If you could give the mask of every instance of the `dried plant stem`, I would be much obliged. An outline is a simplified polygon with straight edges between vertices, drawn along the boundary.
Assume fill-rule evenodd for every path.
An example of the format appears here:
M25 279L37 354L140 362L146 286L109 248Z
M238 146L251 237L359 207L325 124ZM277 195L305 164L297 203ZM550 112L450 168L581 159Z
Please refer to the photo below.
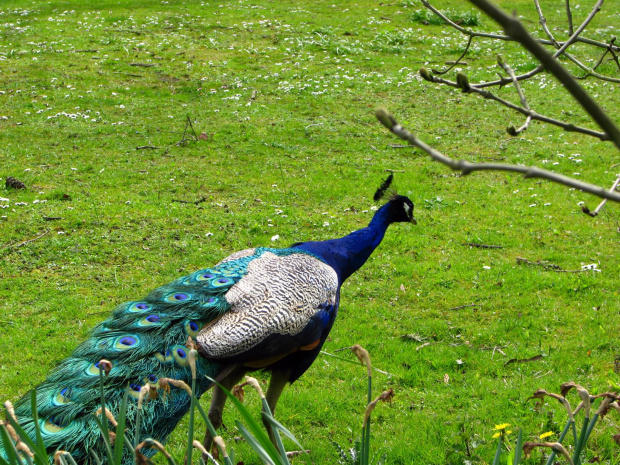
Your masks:
M465 175L475 171L483 171L481 170L516 172L522 174L527 178L540 178L545 179L590 193L599 197L615 201L620 203L620 194L616 192L607 190L599 186L579 181L572 178L535 167L531 167L514 165L493 163L473 163L463 160L455 160L445 155L422 141L398 123L392 115L386 109L379 109L376 113L377 119L388 129L400 138L421 149L428 153L433 159L442 163L448 166L455 171L460 171Z

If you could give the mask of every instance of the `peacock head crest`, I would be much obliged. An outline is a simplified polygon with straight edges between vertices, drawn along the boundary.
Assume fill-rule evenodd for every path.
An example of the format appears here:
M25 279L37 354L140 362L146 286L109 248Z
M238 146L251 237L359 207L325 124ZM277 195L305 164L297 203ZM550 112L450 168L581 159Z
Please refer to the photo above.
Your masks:
M387 198L391 207L392 215L392 222L410 222L414 224L418 224L413 215L414 205L412 201L407 197L399 195L394 187L391 186L393 179L393 174L390 174L377 190L373 198L375 202L380 200L383 198Z

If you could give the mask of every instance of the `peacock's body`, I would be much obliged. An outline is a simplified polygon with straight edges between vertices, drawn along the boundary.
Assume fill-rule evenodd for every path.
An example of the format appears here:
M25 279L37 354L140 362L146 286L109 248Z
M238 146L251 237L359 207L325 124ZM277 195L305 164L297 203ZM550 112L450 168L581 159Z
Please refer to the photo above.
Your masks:
M207 376L221 381L224 386L233 386L246 371L264 369L273 372L267 398L273 410L285 384L294 381L308 369L318 354L331 328L337 313L341 286L345 279L362 265L381 241L389 224L396 221L413 221L413 205L407 197L394 196L391 200L377 211L369 226L342 238L329 241L300 243L285 249L258 248L245 250L232 255L211 268L197 271L154 290L144 299L123 304L117 307L110 318L94 328L89 337L36 388L39 421L44 441L50 453L58 449L71 451L78 463L88 463L90 448L102 455L100 432L93 413L99 408L100 359L108 359L113 367L104 381L106 407L116 415L127 386L135 400L130 403L127 414L128 436L132 435L139 390L147 383L158 388L159 378L174 378L191 382L186 343L189 336L197 341L200 356L197 362L197 397L201 396L210 386ZM182 389L172 389L169 393L143 404L140 439L151 437L163 443L190 406L190 398ZM16 402L15 410L20 423L33 438L34 430L29 395ZM209 417L219 427L225 397L217 387L214 392Z

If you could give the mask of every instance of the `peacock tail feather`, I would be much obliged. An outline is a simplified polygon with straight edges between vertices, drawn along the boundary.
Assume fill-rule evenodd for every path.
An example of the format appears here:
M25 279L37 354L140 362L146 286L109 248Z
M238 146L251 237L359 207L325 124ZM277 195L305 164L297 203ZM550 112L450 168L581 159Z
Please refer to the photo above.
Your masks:
M185 345L189 337L194 339L200 331L215 322L231 308L225 294L247 274L249 263L267 252L280 256L295 254L313 255L296 249L255 248L236 253L225 259L214 267L197 271L156 289L143 299L124 303L115 308L110 318L97 325L91 332L88 339L82 343L50 373L46 380L35 388L40 427L47 450L51 453L58 449L70 451L78 463L90 463L89 449L93 449L101 457L105 456L99 430L94 415L100 404L100 359L108 359L113 366L104 380L104 395L107 409L117 416L127 385L130 390L130 402L127 409L127 437L133 441L138 396L141 388L146 384L159 388L159 378L172 378L191 383L191 372L188 361L189 350ZM179 421L189 410L190 398L182 389L172 389L168 394L144 403L141 418L140 442L149 436L163 443ZM198 358L196 393L198 398L211 386L207 377L215 378L221 366L217 361ZM29 393L16 402L15 410L19 422L31 438L35 437ZM0 445L0 455L6 455Z

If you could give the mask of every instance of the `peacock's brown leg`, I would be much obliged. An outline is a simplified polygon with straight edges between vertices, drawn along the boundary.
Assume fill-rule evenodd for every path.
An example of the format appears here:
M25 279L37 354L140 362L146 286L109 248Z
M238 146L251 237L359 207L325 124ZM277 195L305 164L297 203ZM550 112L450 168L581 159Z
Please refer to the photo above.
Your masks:
M284 369L282 370L274 370L271 375L269 386L266 395L267 402L272 414L275 414L277 403L284 388L288 382L290 375L290 369ZM277 444L270 424L264 420L262 420L267 430L272 443L277 447Z
M222 415L227 396L219 386L215 385L213 388L211 402L208 413L208 417L213 426L216 430L222 425ZM231 390L243 377L248 370L242 366L237 365L218 382L227 390ZM207 430L203 442L204 447L208 451L210 451L213 444L213 438L208 429ZM208 464L208 457L203 457L203 460Z

